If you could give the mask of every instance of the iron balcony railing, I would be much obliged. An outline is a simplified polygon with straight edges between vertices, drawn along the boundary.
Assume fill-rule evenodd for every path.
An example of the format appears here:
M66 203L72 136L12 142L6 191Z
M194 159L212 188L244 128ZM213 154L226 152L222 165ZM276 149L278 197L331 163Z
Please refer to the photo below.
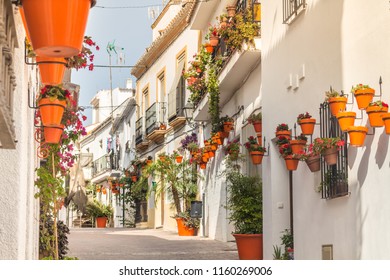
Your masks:
M103 156L94 161L93 160L93 165L92 176L96 176L96 175L101 173L105 171L111 170L112 164L109 154L107 154Z
M284 24L288 24L289 23L299 15L305 8L306 4L306 0L283 0L283 22Z
M135 137L136 145L140 144L144 139L145 132L144 127L144 122L145 118L143 116L136 121L136 133Z
M154 131L155 130L159 128L160 124L165 123L166 109L167 109L166 104L166 102L155 102L147 109L145 115L145 119L146 135L148 135Z

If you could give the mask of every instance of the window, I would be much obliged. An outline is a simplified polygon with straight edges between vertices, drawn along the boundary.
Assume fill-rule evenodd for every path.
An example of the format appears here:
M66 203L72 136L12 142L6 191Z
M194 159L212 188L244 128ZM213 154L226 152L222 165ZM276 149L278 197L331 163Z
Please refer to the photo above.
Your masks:
M165 102L166 95L165 82L165 74L163 71L158 77L158 86L157 84L158 95L160 102Z
M143 95L144 111L145 111L149 108L150 104L149 103L149 89L147 86L147 88L143 90Z
M293 21L302 13L306 6L306 0L283 0L283 23L285 24L289 24Z
M183 110L185 103L185 81L183 75L182 77L182 72L184 68L185 62L186 52L183 52L177 56L176 66L177 64L174 80L168 95L168 120L171 121L179 116L184 116Z

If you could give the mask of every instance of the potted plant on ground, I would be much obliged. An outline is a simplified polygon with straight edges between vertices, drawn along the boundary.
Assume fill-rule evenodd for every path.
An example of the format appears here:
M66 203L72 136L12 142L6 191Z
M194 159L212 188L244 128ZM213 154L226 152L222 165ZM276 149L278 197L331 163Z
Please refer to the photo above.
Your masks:
M233 236L235 237L238 250L239 258L243 260L259 260L263 259L263 229L262 184L261 179L257 177L248 176L241 173L237 165L229 165L226 171L226 175L228 186L228 193L227 204L226 206L229 211L228 220L233 224L234 228Z
M89 201L86 206L86 212L95 220L96 218L96 227L99 228L105 228L108 220L112 216L113 212L113 211L112 207L108 205L104 205L104 204L96 200L92 200L94 201Z

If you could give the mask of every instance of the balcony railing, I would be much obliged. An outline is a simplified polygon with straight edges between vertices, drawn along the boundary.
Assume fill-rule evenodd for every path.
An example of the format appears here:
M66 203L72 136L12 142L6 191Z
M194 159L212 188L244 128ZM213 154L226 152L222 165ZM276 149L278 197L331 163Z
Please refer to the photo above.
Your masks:
M105 155L94 161L93 160L93 165L92 176L96 176L98 174L111 170L112 165L112 157L109 157L111 156L107 154Z
M160 124L165 123L166 123L165 118L167 109L166 102L155 102L147 109L145 115L146 120L145 118L146 135L150 134L151 133L155 130L159 128Z
M140 117L136 122L136 136L135 142L136 140L136 145L140 144L143 141L145 133L144 130L144 117Z
M286 24L291 23L305 8L306 4L306 0L283 0L283 23Z

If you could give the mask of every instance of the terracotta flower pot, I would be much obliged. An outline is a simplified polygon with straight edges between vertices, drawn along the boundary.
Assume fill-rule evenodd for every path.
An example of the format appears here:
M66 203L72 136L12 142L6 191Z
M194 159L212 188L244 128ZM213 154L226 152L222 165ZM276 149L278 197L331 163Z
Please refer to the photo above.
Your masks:
M205 44L205 48L208 53L212 53L214 49L214 48L211 44L207 44L206 46Z
M332 148L325 150L322 154L327 165L335 165L337 163L338 157L338 152L337 147L332 147Z
M231 132L229 131L233 130L233 124L235 123L231 122L225 122L224 125L224 132Z
M263 155L264 157L264 152L256 151L251 151L250 153L253 165L257 165L262 163Z
M194 236L196 232L196 229L194 228L190 228L186 227L182 218L176 218L176 220L178 228L178 235L181 236Z
M89 13L91 6L95 4L95 0L60 1L56 0L23 0L22 3L27 26L31 40L32 45L35 52L38 56L63 57L69 57L79 54L81 50Z
M306 159L306 161L305 161L311 172L316 172L320 170L320 156L318 155L314 156L313 156Z
M236 13L236 7L233 5L229 6L226 7L227 12L227 16L230 17L234 17Z
M253 121L252 124L256 133L261 133L262 131L262 121Z
M217 144L218 145L222 145L222 142L221 137L217 136L213 136L212 138L213 142Z
M209 158L211 158L215 156L215 151L211 150L207 153L209 154Z
M108 218L106 217L97 217L96 220L96 227L99 228L105 228L107 223Z
M347 130L350 126L354 126L354 124L356 117L356 113L354 112L349 112L343 111L345 112L338 112L336 116L338 120L340 128L343 131L347 131Z
M383 114L382 115L382 119L384 123L385 127L385 131L387 135L388 134L389 136L390 132L390 113L385 113Z
M368 128L364 126L352 126L348 128L348 132L350 140L350 145L354 146L359 147L363 146L366 135L368 131Z
M209 41L210 45L213 47L214 47L218 46L219 40L220 39L216 36L212 36L211 34Z
M330 97L328 101L332 116L336 116L338 112L343 111L345 110L347 101L347 97Z
M371 127L380 127L384 126L384 123L382 117L381 117L383 114L388 112L388 107L384 106L378 106L374 105L376 106L368 106L366 109L367 115L368 113L369 120Z
M290 140L291 150L292 148L292 153L297 154L298 154L304 150L305 146L307 141L303 140Z
M263 235L261 234L232 234L235 238L239 257L240 260L262 260L263 258Z
M358 106L359 109L363 109L367 108L369 104L373 99L375 92L375 90L371 88L368 88L364 89L356 90L354 93Z
M276 134L276 137L283 136L284 136L288 139L291 139L291 131L289 130L281 130L283 131L278 131L274 134Z
M133 175L131 176L132 182L137 182L137 176L136 175Z
M200 169L206 169L207 163L203 162L199 164Z
M56 99L52 101L48 98L43 98L38 102L38 106L40 111L41 121L44 127L45 126L56 125L60 125L66 104L67 104L65 100L60 100Z
M299 161L299 159L295 158L294 159L292 155L291 155L284 157L285 161L285 162L287 170L291 171L295 171L297 169Z
M179 155L180 156L176 156L176 161L177 163L181 163L183 159L183 156Z
M41 83L45 85L57 85L62 83L62 82L66 67L66 60L63 58L45 57L41 57L37 56L36 61L38 65L39 70L41 79Z
M44 126L44 133L45 143L57 144L59 143L64 129L64 125L62 124L58 125L54 125Z
M315 119L301 119L299 122L301 129L303 135L311 135L313 134L316 121Z

